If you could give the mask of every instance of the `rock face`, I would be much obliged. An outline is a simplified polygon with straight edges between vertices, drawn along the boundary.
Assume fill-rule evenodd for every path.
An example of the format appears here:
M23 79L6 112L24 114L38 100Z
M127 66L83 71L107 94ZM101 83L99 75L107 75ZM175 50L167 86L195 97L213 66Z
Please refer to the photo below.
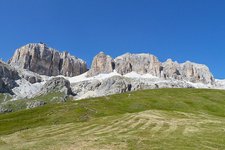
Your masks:
M162 63L153 55L149 54L132 54L128 53L118 57L113 60L110 56L106 56L104 53L100 53L94 58L91 69L88 73L88 77L94 76L103 73L109 73L114 71L112 70L116 70L116 72L122 75L124 75L131 72L135 72L142 75L145 74L150 74L156 77L159 77L165 79L170 79L170 78L178 80L184 80L195 83L213 84L214 82L214 78L208 67L204 65L200 64L193 63L188 61L184 63L180 64L178 62L174 62L170 59L169 58L166 62Z
M17 71L11 67L7 64L1 61L0 62L0 93L9 93L13 94L11 90L13 88L17 85L15 81L16 80L20 78Z
M73 92L78 94L77 97L77 98L82 99L82 98L95 97L107 95L126 92L131 91L131 86L129 80L126 78L118 76L113 76L113 77L102 80L95 80L78 82L71 85L72 89Z
M28 44L16 50L16 51L13 57L9 60L9 64L17 68L27 69L33 72L37 73L41 75L54 76L60 75L69 76L74 76L79 75L87 71L86 63L82 60L70 55L68 52L65 52L61 53L54 49L47 47L47 45L45 44L40 43L36 44Z
M20 77L23 78L28 81L32 84L39 82L39 83L43 81L42 76L36 73L32 72L28 70L23 69L19 69L17 70L18 72Z
M188 80L188 81L196 83L197 82L201 82L205 84L213 84L215 80L212 74L207 66L200 64L192 63L188 61L182 64L181 65L182 71L182 75L185 77L183 78Z
M176 62L174 62L170 59L169 58L166 62L162 63L162 67L161 76L162 77L166 79L169 78L180 79L181 75L180 70L181 70L180 68L180 64L179 64Z
M92 66L88 73L88 77L97 75L101 73L108 73L113 72L114 68L119 74L123 75L129 73L133 71L138 73L140 74L144 74L148 73L153 75L156 76L160 76L160 74L161 64L155 56L148 54L132 54L128 53L118 57L114 60L109 56L106 55L102 52L95 56L95 57L93 61Z
M78 94L74 97L80 99L94 97L104 96L114 94L127 92L132 91L147 89L168 88L195 88L192 85L184 81L171 79L165 80L161 78L130 78L122 76L113 76L106 79L100 80L97 79L84 81L73 83L71 84L72 90L73 92Z
M114 76L112 77L102 81L100 86L99 87L99 91L100 95L104 95L104 93L107 93L107 95L109 94L122 93L126 92L131 91L131 87L132 87L131 83L125 78L118 76Z
M42 91L38 94L40 95L53 92L62 92L66 94L67 95L74 95L72 91L70 86L70 82L64 78L62 77L57 77L53 78L49 80L45 83L40 91Z
M109 56L108 56L102 52L99 53L99 54L94 57L91 68L88 72L87 76L89 77L91 76L95 76L101 73L108 73L113 72L113 71L115 67L115 63L113 59Z
M184 80L189 81L195 83L200 82L206 84L213 84L215 80L212 74L207 66L200 64L193 63L188 61L182 64L178 64L177 62L173 62L172 60L168 60L162 64L162 68L161 77L162 75L165 79L172 78L180 80Z
M220 82L216 82L212 74L207 66L190 62L187 62L180 64L169 59L165 62L161 63L156 56L149 54L133 54L127 53L114 59L111 57L101 52L94 57L91 68L87 73L77 77L69 78L65 79L61 77L48 77L52 76L62 75L70 77L82 74L87 71L86 63L80 59L73 56L66 52L61 53L54 49L48 47L44 44L41 43L37 44L29 44L17 49L13 57L9 60L9 64L0 61L0 92L2 92L14 94L14 99L23 98L28 98L52 92L64 92L66 96L72 95L78 98L91 96L102 96L110 94L120 93L142 89L166 88L181 87L181 88L204 87L209 88L219 86L224 87ZM70 80L72 84L72 88L71 90L70 82L67 80ZM108 74L98 76L100 74Z
M132 54L128 53L126 54L125 54L116 58L115 61L115 68L117 72L123 75L133 71L140 74L144 74L148 73L153 75L154 76L160 76L161 63L158 60L154 55L148 54Z

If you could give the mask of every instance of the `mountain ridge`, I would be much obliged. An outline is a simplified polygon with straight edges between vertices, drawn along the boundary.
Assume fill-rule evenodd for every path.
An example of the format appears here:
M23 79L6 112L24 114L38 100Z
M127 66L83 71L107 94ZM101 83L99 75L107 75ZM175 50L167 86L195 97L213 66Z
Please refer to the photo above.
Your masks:
M10 60L7 62L12 66L24 69L27 69L41 75L56 76L58 75L73 76L81 74L87 71L87 69L86 62L76 57L65 51L61 53L57 50L49 47L45 44L41 43L30 43L16 50L14 54Z
M113 58L103 52L101 52L94 57L89 71L86 65L86 62L81 59L71 55L65 52L61 52L55 49L49 48L46 44L40 43L32 43L21 47L17 50L8 63L0 63L1 78L0 83L0 93L9 93L12 97L13 100L28 99L53 92L62 92L64 96L62 99L69 96L73 99L82 99L91 97L95 97L146 89L169 88L198 88L221 89L225 89L225 82L222 80L215 80L210 70L206 65L194 63L189 61L183 63L179 63L170 59L164 62L160 62L157 57L151 54L147 53L134 54L126 53L120 56ZM10 72L14 72L19 77L11 79L7 77L7 73L4 72L5 68L9 68ZM64 64L59 68L60 60L63 59ZM10 85L13 81L13 86ZM63 70L61 73L60 69Z

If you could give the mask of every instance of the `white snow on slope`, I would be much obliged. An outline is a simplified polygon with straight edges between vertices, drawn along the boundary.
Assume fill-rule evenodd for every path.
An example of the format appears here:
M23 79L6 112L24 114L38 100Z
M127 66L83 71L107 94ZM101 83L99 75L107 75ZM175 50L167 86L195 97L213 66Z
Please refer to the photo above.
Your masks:
M99 80L101 81L105 79L110 78L114 76L119 76L134 79L138 79L146 81L146 83L151 84L151 83L153 84L163 82L167 82L169 85L169 83L173 84L173 83L175 84L177 80L173 79L167 79L167 80L154 76L150 74L139 74L135 72L131 72L124 75L122 75L118 73L114 70L114 72L106 74L100 74L96 76L92 77L86 77L87 75L87 73L82 74L78 76L73 77L69 77L61 76L59 77L63 77L70 81L70 83L75 83L84 81ZM182 81L184 82L191 85L196 88L204 88L221 89L225 89L225 80L216 80L216 81L215 85L206 84L200 83L194 83L186 81Z
M113 77L114 76L121 76L129 78L140 78L147 79L145 78L154 79L160 79L157 77L153 76L150 74L146 74L142 75L135 72L131 72L124 75L122 75L118 73L114 70L115 71L107 74L100 74L96 76L92 77L86 77L87 75L87 73L82 74L78 76L72 77L67 77L61 76L59 77L63 77L70 81L70 83L75 83L84 81L97 79L98 80L102 80Z
M214 87L210 84L196 83L188 82L187 80L187 84L188 83L194 87L197 88L201 88L206 89L204 88L208 89L209 87L209 89Z
M41 89L45 82L38 83L32 84L26 80L24 79L20 79L15 82L20 86L14 88L14 89L11 90L15 93L15 95L13 99L15 100L17 99L30 98L37 94L39 92L40 92Z
M85 73L81 75L73 77L63 77L65 78L71 82L71 83L75 83L85 81L90 81L96 79L101 81L102 80L113 77L114 76L119 76L134 79L138 79L146 81L146 83L151 84L151 83L153 84L163 82L171 83L172 84L176 84L176 81L178 80L172 79L167 79L167 80L154 76L150 74L139 74L135 72L131 72L124 75L122 75L118 73L114 70L114 72L106 74L100 74L96 76L92 77L86 77L87 75L87 73ZM196 88L204 88L221 89L225 89L225 80L216 80L216 84L215 85L199 83L194 83L186 81L183 81L183 82L191 85Z
M122 76L129 78L146 78L144 79L148 78L153 79L155 78L157 79L159 78L150 74L144 74L142 75L137 73L133 71L133 72L128 73Z
M80 82L85 81L92 81L97 80L101 81L110 78L114 76L119 76L123 77L137 80L137 79L141 82L145 83L147 85L153 85L159 83L165 83L168 85L181 84L181 82L184 86L189 84L196 88L205 88L220 89L224 89L225 91L225 80L217 80L215 81L215 85L212 85L208 84L208 85L201 83L195 83L184 81L177 80L173 79L167 79L167 80L157 77L153 76L150 74L146 74L142 75L135 72L131 72L127 74L123 75L119 74L115 71L114 72L106 74L100 74L96 76L92 77L86 77L87 73L82 74L78 76L73 77L57 76L58 77L63 77L68 80L69 80L71 84ZM12 91L15 93L14 100L18 99L29 98L33 97L35 95L40 92L41 89L46 82L46 81L51 79L55 77L53 77L41 76L43 81L44 82L32 84L26 80L25 79L21 79L16 81L19 86L14 88ZM83 95L81 95L81 99L87 97L95 97L96 93L91 91Z
M216 79L215 82L215 87L213 88L218 89L225 89L225 80Z
M96 76L92 77L86 77L87 75L87 73L82 74L78 76L72 77L63 77L70 81L70 83L75 83L83 81L92 80L96 79L98 80L102 80L115 76L122 76L115 71L114 72L106 74L100 74Z

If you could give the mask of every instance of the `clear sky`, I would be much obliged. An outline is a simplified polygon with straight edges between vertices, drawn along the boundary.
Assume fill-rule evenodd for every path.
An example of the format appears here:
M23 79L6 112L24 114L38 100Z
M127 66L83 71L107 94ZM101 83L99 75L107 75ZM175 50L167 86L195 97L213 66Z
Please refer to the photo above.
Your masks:
M210 68L216 78L225 78L225 0L0 0L0 57L7 61L11 57L16 49L28 43L40 42L44 42L51 47L61 50L66 50L75 55L85 60L90 65L92 59L98 52L103 51L113 57L120 55L127 52L136 53L151 53L157 56L160 61L164 61L168 58L182 62L188 60L205 64Z

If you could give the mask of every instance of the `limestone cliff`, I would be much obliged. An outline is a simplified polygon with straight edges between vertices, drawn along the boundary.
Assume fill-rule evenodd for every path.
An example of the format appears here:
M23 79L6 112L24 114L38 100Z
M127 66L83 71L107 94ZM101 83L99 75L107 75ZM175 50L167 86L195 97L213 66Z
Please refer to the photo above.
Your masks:
M40 43L36 43L38 44L28 44L16 50L16 51L13 57L9 60L9 64L17 68L19 68L26 69L39 74L42 75L53 76L62 75L71 77L74 76L79 75L87 71L86 62L78 58L71 55L67 52L65 52L61 53L56 50L52 48L49 48L46 44Z

